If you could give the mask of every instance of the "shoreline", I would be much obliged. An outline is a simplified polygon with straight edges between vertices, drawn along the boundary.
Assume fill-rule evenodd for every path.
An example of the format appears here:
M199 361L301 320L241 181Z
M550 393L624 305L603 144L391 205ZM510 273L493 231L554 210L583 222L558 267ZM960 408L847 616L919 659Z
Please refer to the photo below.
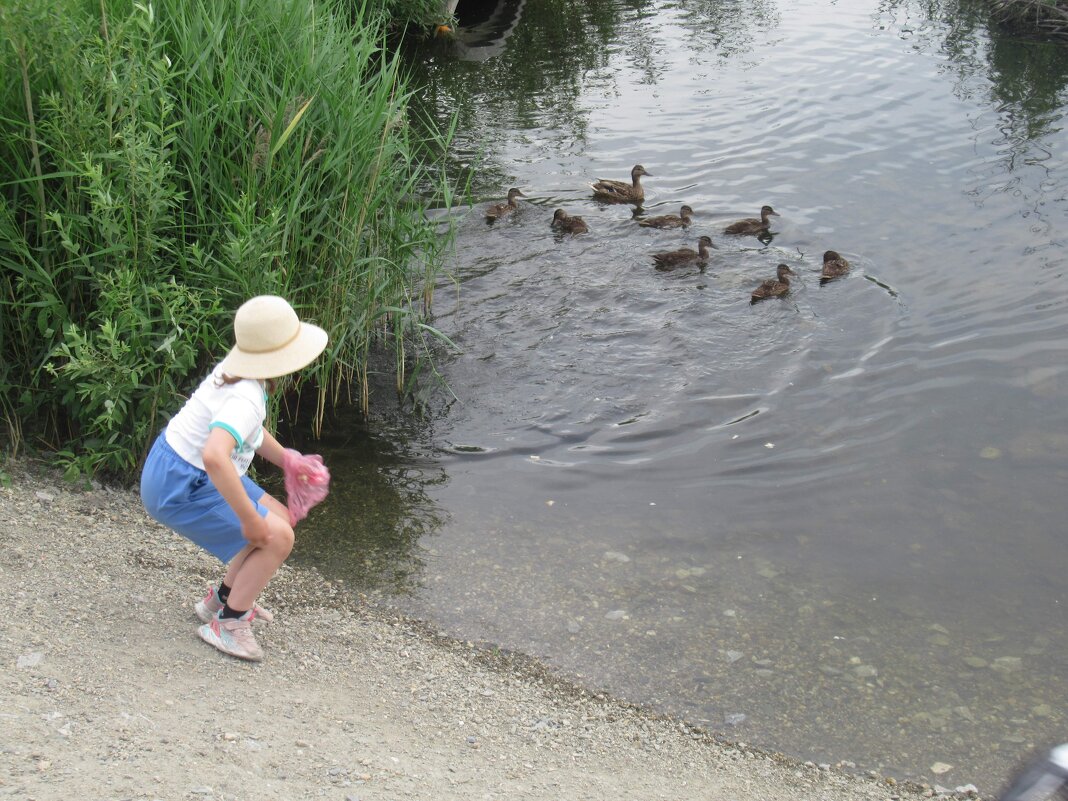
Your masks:
M251 798L434 799L639 799L720 798L741 801L787 797L800 801L893 801L929 797L978 798L978 794L874 776L859 776L749 746L571 683L535 659L449 638L428 624L367 603L306 568L283 567L261 599L277 619L256 629L267 656L263 664L244 663L214 651L196 638L192 603L220 571L217 561L147 517L135 492L98 487L83 492L47 470L17 462L6 464L12 486L0 488L0 591L12 606L0 625L1 668L0 798L231 799Z

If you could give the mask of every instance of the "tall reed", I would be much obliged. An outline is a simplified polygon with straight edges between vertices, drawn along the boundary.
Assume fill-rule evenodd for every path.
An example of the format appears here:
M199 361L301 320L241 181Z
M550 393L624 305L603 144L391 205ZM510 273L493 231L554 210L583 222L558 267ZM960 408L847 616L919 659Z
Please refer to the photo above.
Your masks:
M229 347L231 311L249 296L281 293L332 334L328 352L312 371L319 415L354 389L365 410L369 403L369 356L379 348L393 350L399 389L410 380L411 350L425 354L431 330L422 313L446 240L425 220L423 205L451 196L429 154L444 152L443 135L408 126L410 91L401 61L386 43L388 22L375 3L284 0L11 0L0 14L0 404L11 448L29 437L55 450L74 472L134 470L159 425L202 370Z

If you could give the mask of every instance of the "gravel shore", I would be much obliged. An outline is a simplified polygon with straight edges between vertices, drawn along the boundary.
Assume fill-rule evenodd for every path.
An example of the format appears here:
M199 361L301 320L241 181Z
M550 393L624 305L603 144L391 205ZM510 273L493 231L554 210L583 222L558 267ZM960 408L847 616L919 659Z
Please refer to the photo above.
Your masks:
M257 665L220 655L196 638L192 604L220 571L217 562L147 518L135 493L98 487L83 492L44 472L7 465L12 486L0 488L0 593L10 606L0 625L0 796L22 799L361 799L613 799L791 799L795 801L867 801L931 797L936 789L868 776L856 776L718 739L698 730L568 684L535 662L441 637L425 627L351 597L313 572L284 567L262 600L277 619L256 629L268 657Z

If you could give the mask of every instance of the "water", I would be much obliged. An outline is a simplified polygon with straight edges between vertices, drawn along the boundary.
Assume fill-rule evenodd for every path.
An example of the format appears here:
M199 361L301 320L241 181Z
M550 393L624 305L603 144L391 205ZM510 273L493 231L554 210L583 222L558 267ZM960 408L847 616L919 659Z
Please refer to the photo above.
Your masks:
M302 556L456 635L530 653L586 684L697 721L727 736L810 759L995 792L1022 755L1067 735L1065 483L1068 476L1068 334L1062 230L1068 199L1064 127L1068 58L1065 50L999 38L966 5L859 0L598 2L527 1L503 4L505 36L461 31L464 42L431 44L413 60L428 82L420 107L434 116L460 118L454 170L469 177L477 206L458 216L452 279L437 290L434 323L462 349L438 365L454 394L437 393L430 420L380 419L369 432L339 420L326 442L338 487L304 538ZM638 228L632 206L600 205L586 187L593 178L626 178L635 162L647 167L645 215L696 209L690 232ZM705 232L719 246L706 270L654 271L651 253L694 244ZM723 235L726 222L754 215L764 202L779 210L769 242ZM782 261L801 274L788 298L749 305L749 294ZM514 217L488 226L479 211L515 185L529 196ZM548 224L556 207L585 217L590 234L554 237ZM851 275L821 287L818 264L828 248L852 261Z

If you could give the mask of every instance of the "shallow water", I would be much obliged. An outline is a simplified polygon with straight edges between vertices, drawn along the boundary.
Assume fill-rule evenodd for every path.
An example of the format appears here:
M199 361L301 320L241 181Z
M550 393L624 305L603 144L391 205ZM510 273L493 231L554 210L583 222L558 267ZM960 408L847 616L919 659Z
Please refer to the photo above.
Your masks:
M336 493L312 521L301 555L457 635L531 653L588 684L685 716L733 738L816 760L993 792L1029 749L1066 737L1064 488L1068 473L1068 326L1061 231L1068 200L1064 121L1068 51L994 37L966 6L856 0L777 2L526 2L509 3L505 36L460 30L461 43L433 42L414 61L429 83L420 107L438 116L460 114L455 171L470 175L477 206L458 216L452 278L437 290L434 323L463 350L439 365L455 396L439 393L430 421L378 421L372 434L343 422L327 437ZM686 202L697 212L688 232L638 228L633 206L598 204L586 185L596 177L624 178L639 161L649 170L643 214L675 213ZM719 246L705 270L654 271L651 253L694 244L703 233ZM749 293L783 261L800 274L788 298L750 305ZM764 202L778 210L769 242L722 234L726 222L754 215ZM488 226L480 211L514 185L529 197L512 217ZM553 235L548 226L556 207L584 216L592 231L577 237ZM839 250L854 265L848 277L820 286L820 255Z

